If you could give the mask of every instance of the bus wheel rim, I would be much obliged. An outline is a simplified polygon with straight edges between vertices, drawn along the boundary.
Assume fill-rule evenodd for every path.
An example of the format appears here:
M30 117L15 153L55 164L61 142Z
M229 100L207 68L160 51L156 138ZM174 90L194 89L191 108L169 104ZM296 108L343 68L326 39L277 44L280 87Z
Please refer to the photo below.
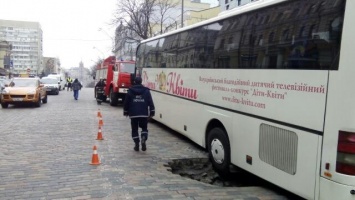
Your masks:
M221 141L217 139L213 139L215 140L212 140L211 145L211 154L213 158L216 163L221 164L224 162L224 158L225 154L223 145Z

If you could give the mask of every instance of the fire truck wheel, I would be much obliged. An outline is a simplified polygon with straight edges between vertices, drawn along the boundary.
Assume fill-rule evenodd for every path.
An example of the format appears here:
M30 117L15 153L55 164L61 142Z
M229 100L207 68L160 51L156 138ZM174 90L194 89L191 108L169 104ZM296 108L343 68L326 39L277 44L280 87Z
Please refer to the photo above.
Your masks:
M118 104L118 94L114 92L112 88L110 90L110 96L109 98L111 107L112 106L117 106Z
M105 95L101 95L100 99L104 102L106 102L107 96Z

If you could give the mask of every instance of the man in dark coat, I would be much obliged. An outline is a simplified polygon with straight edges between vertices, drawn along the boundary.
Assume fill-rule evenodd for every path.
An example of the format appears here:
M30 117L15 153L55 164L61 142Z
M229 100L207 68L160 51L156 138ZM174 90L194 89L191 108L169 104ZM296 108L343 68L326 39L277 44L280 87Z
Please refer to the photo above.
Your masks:
M147 126L149 117L153 117L155 114L155 109L152 97L149 88L143 86L141 77L136 77L134 81L135 85L130 88L129 89L125 98L124 105L124 116L129 116L131 120L132 138L135 143L134 150L139 152L139 143L141 140L142 151L146 151L146 141L148 138L148 131ZM140 139L139 137L138 128L141 127L142 129Z
M105 87L106 85L105 81L101 76L99 80L96 84L95 87Z
M78 100L79 94L79 90L81 90L82 86L80 82L79 82L77 78L76 78L72 84L72 91L73 89L74 99L77 100Z

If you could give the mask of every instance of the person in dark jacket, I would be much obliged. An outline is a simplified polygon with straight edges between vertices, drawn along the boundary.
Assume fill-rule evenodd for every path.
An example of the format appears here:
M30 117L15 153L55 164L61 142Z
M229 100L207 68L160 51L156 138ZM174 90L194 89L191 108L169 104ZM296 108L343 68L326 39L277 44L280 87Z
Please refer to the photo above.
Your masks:
M79 89L80 90L82 86L80 82L79 82L77 78L76 78L72 84L71 87L72 85L72 89L74 93L74 99L77 100L78 100L79 93Z
M141 77L137 77L134 79L135 85L130 87L125 98L124 103L124 116L129 116L131 120L132 138L135 144L134 149L135 151L139 151L139 144L141 139L142 151L146 151L146 142L148 138L148 131L147 126L149 117L153 117L155 114L155 109L152 97L149 88L143 86ZM139 139L139 135L138 130L140 126L142 130L141 132L141 136Z
M95 87L102 87L106 86L106 82L105 81L101 76L100 79L96 84Z

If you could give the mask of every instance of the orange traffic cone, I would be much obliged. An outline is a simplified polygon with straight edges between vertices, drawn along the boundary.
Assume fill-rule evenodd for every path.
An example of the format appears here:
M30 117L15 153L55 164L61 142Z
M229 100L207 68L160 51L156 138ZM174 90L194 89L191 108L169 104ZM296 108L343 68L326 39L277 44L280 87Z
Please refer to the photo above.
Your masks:
M102 118L102 116L99 108L98 110L97 117Z
M99 157L97 153L97 149L96 145L94 145L93 150L92 160L90 164L93 165L97 165L101 164L99 160Z
M97 139L95 140L103 140L102 133L101 126L99 126L98 134L97 135Z
M103 121L101 116L99 119L99 125L100 127L103 126Z

